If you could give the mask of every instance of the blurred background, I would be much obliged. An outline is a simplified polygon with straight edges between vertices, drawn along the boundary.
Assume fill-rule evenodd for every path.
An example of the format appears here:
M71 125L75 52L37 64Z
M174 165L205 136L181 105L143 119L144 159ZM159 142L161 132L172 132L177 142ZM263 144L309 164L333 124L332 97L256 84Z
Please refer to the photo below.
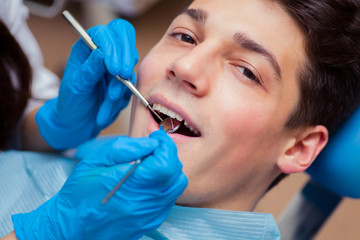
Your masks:
M131 22L135 27L137 34L137 48L139 52L140 61L150 49L161 37L167 28L172 19L186 0L105 0L101 1L106 4L100 4L99 1L73 0L24 0L31 10L28 24L39 44L43 53L45 65L56 74L61 77L73 43L79 38L67 22L62 18L61 14L62 10L68 9L86 29L98 24L106 24L114 18L119 17L124 18ZM321 229L314 239L319 240L337 240L341 239L360 240L360 201L352 199L346 198L340 204L335 211ZM308 179L307 174L296 174L288 177L266 195L259 203L256 211L272 213L276 219L295 194L300 191ZM127 134L130 105L112 125L103 131L101 135L114 134Z

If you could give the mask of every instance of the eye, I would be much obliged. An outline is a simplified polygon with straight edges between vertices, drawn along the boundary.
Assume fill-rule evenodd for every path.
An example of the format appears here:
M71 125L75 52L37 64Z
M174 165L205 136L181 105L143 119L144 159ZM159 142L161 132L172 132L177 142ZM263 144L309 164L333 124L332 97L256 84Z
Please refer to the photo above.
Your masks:
M182 33L177 33L173 35L175 36L174 37L183 42L191 44L191 45L195 45L196 42L195 41L192 37L186 34Z
M245 67L239 66L237 67L242 74L249 79L260 83L259 79L256 76L252 71Z
M250 64L244 61L240 61L242 62L235 65L235 66L237 70L240 74L241 76L239 77L245 78L254 82L260 85L262 85L263 84L261 76L257 70Z

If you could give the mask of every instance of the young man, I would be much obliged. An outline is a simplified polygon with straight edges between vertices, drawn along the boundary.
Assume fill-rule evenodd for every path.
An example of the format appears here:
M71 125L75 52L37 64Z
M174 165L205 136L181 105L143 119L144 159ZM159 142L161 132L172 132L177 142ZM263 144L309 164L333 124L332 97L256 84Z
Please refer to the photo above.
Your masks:
M347 29L335 29L342 24L351 29L351 21L358 24L353 16L356 12L347 1L241 1L237 0L220 1L196 0L175 19L163 37L141 63L138 76L138 87L154 107L162 106L160 112L173 117L177 116L195 130L170 134L179 149L179 157L184 165L184 172L189 180L189 185L177 202L181 205L243 211L251 211L278 175L305 171L328 141L328 130L333 130L337 123L353 110L359 100L358 57L348 53L350 45L358 49L359 39L346 40ZM135 99L131 136L146 136L157 128L157 123L148 111ZM334 19L350 12L349 22L334 24ZM336 48L341 48L349 48L347 52L334 55ZM316 23L322 17L329 17L329 26L325 26L324 21ZM345 66L346 57L355 64ZM328 16L327 9L334 12L335 16ZM358 28L351 34L360 34ZM314 9L308 10L309 5ZM340 39L333 39L332 35ZM331 25L334 29L328 30Z
M157 122L149 112L138 100L134 100L130 137L150 137L150 142L133 145L138 140L124 140L108 146L104 153L84 160L52 202L44 204L50 222L56 222L59 216L73 216L64 219L73 221L74 213L66 215L64 211L55 210L53 215L48 209L57 209L61 198L67 199L62 207L71 206L86 216L78 226L86 226L86 234L97 228L98 238L100 229L95 223L99 224L109 217L93 220L98 216L94 212L104 213L108 205L100 205L98 196L82 194L87 188L80 188L87 178L91 183L105 175L103 164L107 167L117 163L119 156L127 156L125 162L137 159L142 156L146 158L113 197L114 212L105 226L115 225L118 216L117 237L124 239L138 238L144 235L144 239L209 239L213 238L224 239L275 239L280 237L271 216L251 212L264 194L282 175L306 170L326 144L330 132L355 109L359 102L359 5L356 1L314 0L301 1L261 0L194 0L175 19L159 43L153 48L140 65L137 83L140 91L160 113L185 122L181 128L170 136L178 150L177 154L170 140L159 131ZM82 237L65 227L61 232L58 227L51 232L56 236L64 236L64 231L74 238ZM36 221L36 214L25 214L17 224ZM71 197L70 193L85 196L90 205ZM101 185L107 191L112 190L108 182L92 185L95 190ZM177 204L163 224L161 223L175 200ZM183 172L188 179L188 185L183 194L184 178ZM103 31L91 31L93 38L99 37ZM156 224L161 225L156 231L150 232ZM143 144L145 151L136 152ZM134 152L134 158L129 157L129 152ZM183 166L183 171L179 165L178 156ZM124 148L127 144L134 147Z

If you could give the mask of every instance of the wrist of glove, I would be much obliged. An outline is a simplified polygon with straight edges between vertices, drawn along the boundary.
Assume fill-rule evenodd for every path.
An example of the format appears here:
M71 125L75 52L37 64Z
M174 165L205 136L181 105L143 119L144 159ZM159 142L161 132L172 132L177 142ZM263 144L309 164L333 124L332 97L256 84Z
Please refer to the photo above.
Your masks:
M102 128L98 126L95 121L93 121L91 117L87 119L76 120L76 118L72 113L69 117L73 116L73 119L66 119L64 122L64 117L59 116L59 113L56 111L58 99L56 98L43 103L45 104L40 108L35 116L35 120L39 128L40 134L44 139L53 149L60 150L64 150L72 148L77 146L82 143L95 137L98 135Z
M182 165L177 156L176 146L164 131L158 131L151 134L149 138L141 138L137 139L125 137L120 137L104 145L81 161L57 195L32 212L24 214L17 214L12 217L15 229L16 236L20 239L138 239L146 233L155 230L164 221L172 207L187 186L187 179L182 170ZM131 166L129 163L138 159L143 159L142 163L138 166L132 174L115 193L106 204L100 203L113 188L124 176Z
M56 197L53 197L45 203L40 206L35 210L29 213L22 213L12 216L13 226L14 224L14 229L17 239L22 240L26 240L49 239L66 239L64 238L57 238L58 236L53 235L55 229L56 223L52 223L52 219L48 217L47 213L50 209L54 207L54 202L56 201Z

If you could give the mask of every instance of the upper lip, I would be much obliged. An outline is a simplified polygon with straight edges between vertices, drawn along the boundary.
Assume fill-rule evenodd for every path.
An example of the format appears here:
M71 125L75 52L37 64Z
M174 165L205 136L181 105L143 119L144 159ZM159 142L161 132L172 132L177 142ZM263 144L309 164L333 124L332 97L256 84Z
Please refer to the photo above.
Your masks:
M179 105L176 103L171 102L166 98L163 96L157 95L153 95L149 98L149 102L152 106L154 104L158 104L162 105L168 109L174 112L183 118L183 119L200 133L199 127L193 121L187 112L185 112L183 108Z

